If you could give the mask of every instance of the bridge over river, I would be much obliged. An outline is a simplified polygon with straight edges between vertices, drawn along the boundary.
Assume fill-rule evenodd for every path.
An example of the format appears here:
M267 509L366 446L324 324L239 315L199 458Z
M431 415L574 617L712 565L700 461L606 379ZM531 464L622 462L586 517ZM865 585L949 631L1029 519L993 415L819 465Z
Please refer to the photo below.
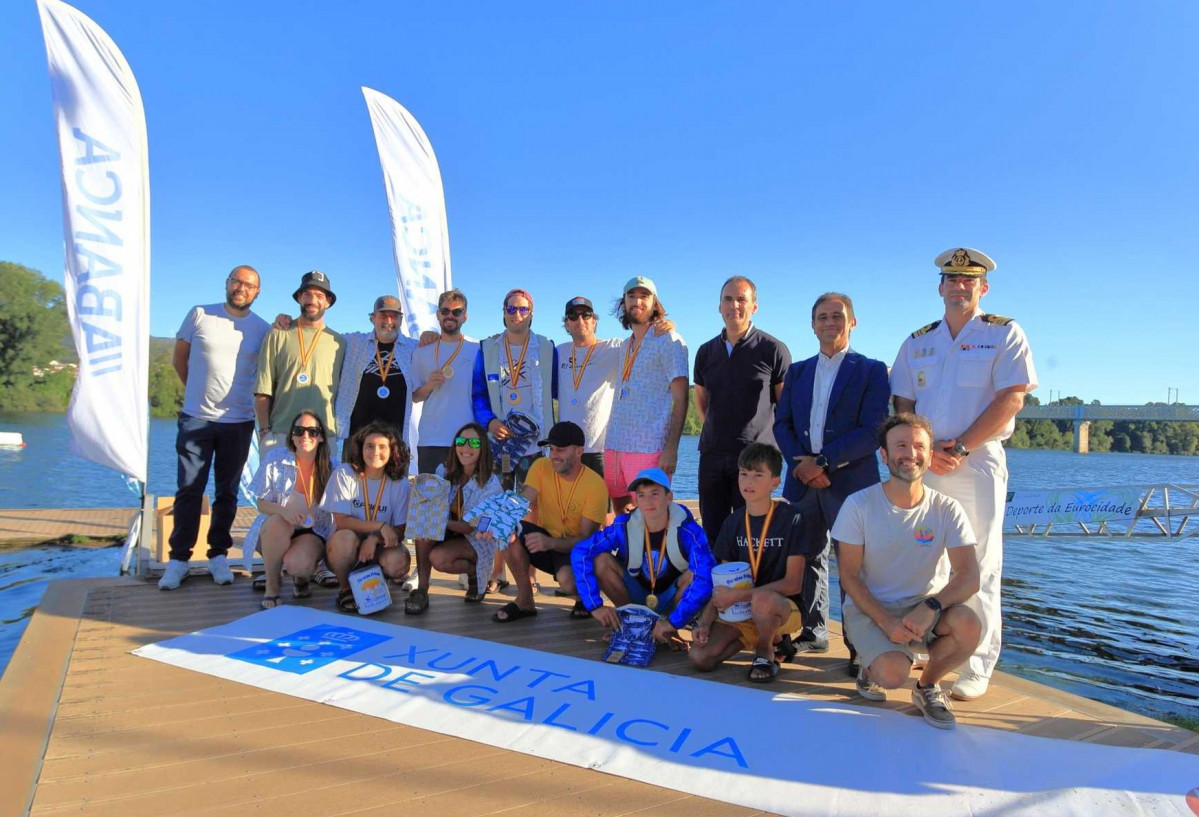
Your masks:
M1178 404L1166 405L1028 405L1017 415L1018 419L1032 420L1043 419L1072 421L1074 431L1074 452L1085 453L1089 450L1089 423L1098 420L1110 420L1176 422L1199 422L1199 406Z

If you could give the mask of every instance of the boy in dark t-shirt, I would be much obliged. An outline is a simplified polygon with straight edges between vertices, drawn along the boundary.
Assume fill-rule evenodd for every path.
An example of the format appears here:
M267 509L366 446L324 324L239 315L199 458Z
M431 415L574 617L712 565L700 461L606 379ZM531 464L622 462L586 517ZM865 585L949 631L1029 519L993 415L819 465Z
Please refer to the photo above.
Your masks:
M774 446L754 442L744 448L738 459L738 485L746 507L733 512L725 521L712 548L718 562L746 562L752 567L753 587L735 589L716 585L694 631L690 660L700 670L709 672L744 649L757 652L749 672L749 681L768 684L778 675L778 660L793 656L790 635L802 628L799 606L805 560L819 552L819 544L807 531L797 506L771 498L779 485L782 469L782 455ZM749 602L751 617L744 621L724 621L716 618L734 604Z

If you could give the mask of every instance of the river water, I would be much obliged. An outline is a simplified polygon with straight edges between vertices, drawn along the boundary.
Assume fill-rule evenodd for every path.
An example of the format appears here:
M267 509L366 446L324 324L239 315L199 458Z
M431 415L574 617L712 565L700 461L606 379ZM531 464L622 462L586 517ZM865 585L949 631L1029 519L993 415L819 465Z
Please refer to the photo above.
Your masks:
M1152 716L1196 716L1199 711L1199 558L1199 536L1180 538L1005 537L1005 644L999 669L1081 695ZM21 430L28 445L23 449L0 449L0 508L134 507L135 499L115 473L69 454L65 418L60 415L0 414L0 430ZM1199 482L1199 458L1128 454L1088 454L1046 451L1009 451L1010 488L1024 490ZM0 668L6 665L49 579L110 575L118 571L119 549L45 548L0 549ZM174 421L151 420L150 492L170 495L174 489ZM678 497L696 496L696 438L684 438L675 490Z

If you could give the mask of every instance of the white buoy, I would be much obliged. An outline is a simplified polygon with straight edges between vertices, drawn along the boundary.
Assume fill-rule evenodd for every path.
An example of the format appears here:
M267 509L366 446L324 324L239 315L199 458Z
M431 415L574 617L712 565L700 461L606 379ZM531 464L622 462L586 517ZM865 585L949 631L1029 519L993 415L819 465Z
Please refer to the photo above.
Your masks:
M20 432L10 432L0 431L0 446L13 447L24 447L25 443Z

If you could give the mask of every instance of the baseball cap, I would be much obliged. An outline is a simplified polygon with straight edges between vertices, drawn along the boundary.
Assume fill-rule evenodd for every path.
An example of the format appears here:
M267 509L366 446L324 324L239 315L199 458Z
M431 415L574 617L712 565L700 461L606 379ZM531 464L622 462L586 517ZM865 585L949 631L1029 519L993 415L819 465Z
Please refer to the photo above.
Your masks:
M657 297L657 292L655 284L650 278L643 276L636 276L627 281L622 292L626 294L631 290L638 287L646 288L653 296Z
M587 298L580 296L576 296L568 301L565 307L564 314L569 315L573 310L584 309L594 312L594 308L592 302Z
M650 483L658 485L669 491L671 490L671 482L670 478L663 469L657 467L642 470L627 488L630 493L635 492L638 487L644 483Z
M568 421L562 421L557 423L551 428L547 438L539 442L538 446L554 446L558 447L575 446L585 446L585 436L583 430L575 423Z
M385 311L394 312L402 314L402 309L400 301L397 297L390 295L384 295L377 298L374 303L372 314Z

